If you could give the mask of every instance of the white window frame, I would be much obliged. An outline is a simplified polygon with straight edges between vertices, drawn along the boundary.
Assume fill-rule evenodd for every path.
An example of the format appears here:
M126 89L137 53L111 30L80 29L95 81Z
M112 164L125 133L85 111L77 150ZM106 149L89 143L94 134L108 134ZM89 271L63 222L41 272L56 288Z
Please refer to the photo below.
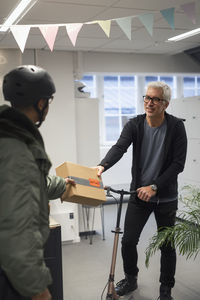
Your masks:
M94 80L92 89L94 94L94 97L91 96L93 95L90 95L90 98L97 98L97 78L96 74L90 73L85 73L84 76L93 76ZM83 78L79 81L84 82L84 79Z
M197 77L199 77L200 79L200 74L186 74L182 75L182 94L183 98L193 97L196 96L200 96L200 95L197 94L197 91L200 90L200 88L198 88L197 81ZM195 93L194 96L184 96L184 90L193 90L193 88L187 88L189 87L184 88L184 77L190 77L195 79L195 83L194 90Z
M136 99L136 109L138 115L144 112L142 97L146 93L145 78L147 76L157 76L159 81L161 77L174 77L174 98L184 98L183 92L184 88L183 79L185 77L195 77L196 89L197 91L197 77L200 77L200 73L198 74L185 73L180 75L181 74L157 73L120 73L98 73L88 72L83 75L90 75L94 76L95 82L96 92L96 96L99 100L99 119L100 139L100 143L101 147L106 146L104 147L113 145L116 141L105 141L106 133L105 123L104 102L104 83L103 76L118 76L118 78L121 76L134 76L135 78ZM119 116L118 114L114 116ZM119 134L120 136L120 131Z
M162 77L173 77L173 81L174 85L172 89L170 90L172 90L172 94L174 94L174 97L172 99L178 98L177 97L177 76L173 74L174 75L170 74L165 74L159 73L161 74L145 74L144 77L144 93L146 92L146 88L147 86L145 84L145 77L149 76L153 76L159 78L156 80L161 81L162 81L161 78Z
M101 119L103 126L102 133L100 141L101 146L108 146L113 145L116 141L117 140L107 141L106 138L106 134L105 117L108 116L112 117L112 116L120 118L119 127L119 136L123 128L122 125L122 116L130 116L130 118L134 115L125 115L120 113L118 114L111 114L107 115L105 114L104 105L104 76L113 76L118 77L118 88L120 88L120 77L125 76L134 77L135 79L135 85L134 89L135 89L136 105L136 115L138 112L137 108L138 100L138 88L137 90L138 84L137 79L137 75L132 73L112 73L106 74L106 73L101 75L101 85L102 89L101 96L101 101L103 101L103 104L100 106L103 107L103 111L102 116L103 114L103 120L101 117ZM121 108L121 100L119 103L120 107L118 108Z

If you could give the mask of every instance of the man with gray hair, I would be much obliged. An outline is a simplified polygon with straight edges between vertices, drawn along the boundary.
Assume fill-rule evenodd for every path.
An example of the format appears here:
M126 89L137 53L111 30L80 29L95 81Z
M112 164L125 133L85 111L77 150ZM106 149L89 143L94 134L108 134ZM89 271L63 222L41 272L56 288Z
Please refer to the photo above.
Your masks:
M139 270L137 264L138 257L137 250L137 245L143 228L152 212L154 212L157 228L168 226L174 226L177 208L178 197L177 178L179 173L183 171L186 157L187 143L187 139L184 125L182 120L166 113L171 97L171 89L165 82L152 82L148 84L146 95L143 97L145 114L139 115L129 120L124 127L120 136L117 142L108 152L97 168L98 176L118 162L131 144L133 145L132 181L129 189L137 191L137 195L131 195L126 213L122 243L122 255L125 278L116 284L116 291L119 296L125 295L137 289L137 278ZM175 249L168 244L161 247L160 290L159 300L172 300L171 291L175 283L176 255Z

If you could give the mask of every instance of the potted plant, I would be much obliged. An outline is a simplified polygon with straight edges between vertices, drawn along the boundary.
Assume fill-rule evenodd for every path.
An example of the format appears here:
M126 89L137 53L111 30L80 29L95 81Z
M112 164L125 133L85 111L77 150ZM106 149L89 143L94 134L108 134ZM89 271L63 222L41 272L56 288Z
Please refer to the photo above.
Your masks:
M149 264L150 258L164 243L169 243L178 250L180 255L185 255L187 259L192 257L196 258L200 250L200 188L192 186L186 186L182 189L182 193L180 197L180 201L184 204L183 210L181 210L178 214L175 226L173 227L167 227L159 228L158 232L151 238L149 245L145 251L146 257L145 263L148 268Z

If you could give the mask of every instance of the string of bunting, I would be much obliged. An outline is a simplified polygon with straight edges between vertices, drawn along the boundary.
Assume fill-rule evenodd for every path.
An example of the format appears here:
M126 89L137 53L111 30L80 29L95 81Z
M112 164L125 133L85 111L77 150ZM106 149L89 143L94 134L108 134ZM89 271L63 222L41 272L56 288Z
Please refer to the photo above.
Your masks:
M137 17L152 37L153 33L154 13L148 13L144 14L126 17L114 19L106 20L96 20L91 22L79 23L53 24L31 25L13 25L9 27L21 51L24 52L25 47L28 36L31 28L37 27L40 31L44 38L51 51L53 51L55 41L58 31L60 27L65 27L68 35L74 47L75 47L78 35L82 27L86 24L88 25L97 23L102 29L108 37L110 36L111 24L112 20L116 22L130 41L131 39L131 29L132 19ZM180 7L184 12L187 17L191 20L193 24L196 24L195 9L195 2L189 2L191 3L182 4ZM174 19L175 7L164 9L165 10L160 10L160 12L164 19L165 19L172 29L174 29Z

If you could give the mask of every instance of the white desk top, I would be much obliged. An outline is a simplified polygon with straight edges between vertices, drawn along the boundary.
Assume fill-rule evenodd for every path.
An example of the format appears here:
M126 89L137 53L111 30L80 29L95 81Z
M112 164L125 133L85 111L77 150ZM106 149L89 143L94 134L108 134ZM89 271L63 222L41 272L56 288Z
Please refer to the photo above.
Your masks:
M49 224L50 228L52 228L56 227L61 226L59 223L50 216L49 217Z

